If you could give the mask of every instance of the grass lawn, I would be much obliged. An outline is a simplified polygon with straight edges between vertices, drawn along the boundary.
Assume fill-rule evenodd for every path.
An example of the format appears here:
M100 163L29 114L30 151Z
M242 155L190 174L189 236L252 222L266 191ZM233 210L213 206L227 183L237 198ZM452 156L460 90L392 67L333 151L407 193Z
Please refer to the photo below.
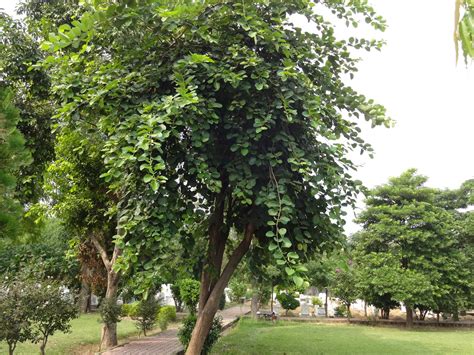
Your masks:
M474 354L474 330L417 329L409 331L404 329L383 327L373 327L357 325L321 324L305 324L279 321L276 325L266 321L255 321L248 319L243 319L228 335L221 338L214 348L212 354L354 354Z
M48 341L46 348L46 354L72 354L76 353L83 354L92 353L97 350L100 339L102 326L99 322L99 314L85 314L76 319L71 322L71 333L64 334L59 332L53 335ZM130 336L137 335L138 331L133 321L128 319L123 319L118 325L118 336L122 338ZM39 354L39 344L23 343L16 346L15 354ZM8 354L8 345L4 342L0 342L0 354ZM94 347L89 345L94 343Z

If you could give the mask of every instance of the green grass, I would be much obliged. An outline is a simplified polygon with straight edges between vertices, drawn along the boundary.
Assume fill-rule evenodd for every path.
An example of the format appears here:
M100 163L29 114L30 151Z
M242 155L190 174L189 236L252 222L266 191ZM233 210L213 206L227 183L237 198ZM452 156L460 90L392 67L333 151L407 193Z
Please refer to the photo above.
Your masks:
M74 350L84 345L97 344L93 349L96 350L100 341L101 331L102 326L99 322L99 314L85 314L76 319L71 322L71 333L56 333L49 339L46 348L46 354L73 354ZM137 335L138 331L133 321L124 318L118 325L118 336L123 338L128 336ZM25 354L39 354L39 344L25 343L17 345L15 352L16 355ZM8 354L8 345L4 342L0 342L0 354ZM90 349L84 349L78 353L87 353Z
M454 330L422 329L408 330L397 328L363 326L359 325L305 324L279 321L276 325L265 321L254 321L244 318L228 335L221 338L214 348L212 354L288 354L391 354L474 354L474 331L468 330Z

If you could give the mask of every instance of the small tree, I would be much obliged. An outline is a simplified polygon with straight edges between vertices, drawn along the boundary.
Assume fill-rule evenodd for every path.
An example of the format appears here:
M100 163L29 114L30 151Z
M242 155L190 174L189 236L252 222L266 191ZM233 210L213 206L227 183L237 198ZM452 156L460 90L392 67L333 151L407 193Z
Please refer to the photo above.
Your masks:
M157 301L154 297L149 297L149 298L141 301L138 306L137 315L137 322L136 326L146 337L146 331L152 329L156 322L159 309L159 305Z
M49 337L58 331L63 332L70 332L70 321L78 316L78 310L74 304L72 296L65 293L63 287L56 282L50 281L45 282L36 282L32 285L29 285L29 289L32 290L25 298L25 307L29 307L30 311L29 313L32 326L33 342L39 342L41 355L45 354L45 350Z
M357 299L358 293L357 289L355 285L356 281L354 273L352 269L345 270L337 269L333 282L333 288L332 286L333 295L338 298L343 302L347 309L347 318L351 317L350 307L353 302Z
M179 286L181 298L183 302L190 312L191 314L195 314L197 304L199 300L199 293L200 285L199 281L191 279L184 279L179 281Z
M281 306L285 309L286 313L284 314L287 315L289 310L293 310L295 309L300 305L298 300L291 294L287 293L281 293L276 297L279 302L280 302Z
M231 290L231 295L232 301L240 303L242 298L245 297L247 291L247 287L245 283L236 280L232 280L229 286Z
M12 355L18 342L23 342L31 338L31 326L26 308L24 304L24 295L27 291L26 289L17 283L7 284L3 282L0 286L0 341L8 342L9 354Z

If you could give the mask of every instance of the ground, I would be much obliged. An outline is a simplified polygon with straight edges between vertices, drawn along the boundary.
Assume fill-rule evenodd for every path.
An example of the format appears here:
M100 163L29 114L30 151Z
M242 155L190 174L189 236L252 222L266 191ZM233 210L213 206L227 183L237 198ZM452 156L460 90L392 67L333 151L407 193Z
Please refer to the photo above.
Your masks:
M281 321L276 324L266 321L253 321L249 319L244 319L226 336L221 339L212 351L213 355L222 354L256 354L260 355L268 354L407 354L474 354L474 330L415 329L410 331L403 329L388 327L374 327L355 325L301 324Z
M47 355L60 354L83 354L92 353L97 350L97 345L100 341L102 323L98 322L100 318L98 314L85 314L76 319L71 322L72 329L71 333L66 334L58 332L49 339L46 349ZM134 321L127 319L123 319L118 325L118 331L119 339L138 334ZM15 354L38 354L40 345L29 343L18 344ZM8 348L5 342L0 342L0 354L8 354Z

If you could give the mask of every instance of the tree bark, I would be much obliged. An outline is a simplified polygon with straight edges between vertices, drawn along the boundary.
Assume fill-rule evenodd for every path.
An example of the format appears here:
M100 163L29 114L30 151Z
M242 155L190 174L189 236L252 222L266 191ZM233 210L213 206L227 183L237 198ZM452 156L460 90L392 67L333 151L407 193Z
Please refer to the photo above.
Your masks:
M90 309L91 291L90 286L82 277L81 284L81 288L79 296L79 311L82 313L87 313L91 310Z
M198 315L203 310L212 290L215 286L221 272L224 252L229 232L228 227L224 225L224 219L226 187L226 183L223 181L223 189L216 199L214 211L210 220L208 229L209 241L207 257L207 261L204 267L201 275L200 294L198 309ZM227 212L229 215L230 211Z
M251 309L252 318L257 320L257 313L259 309L260 303L260 298L259 287L258 283L254 278L252 281L252 290Z
M271 291L271 313L273 314L274 309L273 306L274 299L273 297L274 291L274 287L273 282L272 280Z
M413 326L413 310L410 306L406 305L406 327L408 328L412 328Z
M229 260L222 273L215 283L214 287L203 296L207 296L205 301L200 302L200 311L194 328L191 337L189 344L186 350L186 355L200 355L206 338L212 325L213 320L218 308L219 300L230 278L245 254L249 249L255 228L252 224L247 224L245 230L243 239L230 257Z
M108 257L107 252L95 235L91 239L101 258L107 271L107 288L105 298L107 300L116 300L118 292L118 288L120 276L113 268L114 265L117 259L121 254L121 250L116 245L111 258ZM118 344L117 335L117 323L104 323L102 330L102 334L101 347L104 343L106 348L115 346Z
M325 288L325 306L324 304L325 310L325 317L327 318L329 317L328 312L328 288Z
M351 305L350 303L346 303L347 309L347 318L350 319L351 317L351 311L350 309Z

